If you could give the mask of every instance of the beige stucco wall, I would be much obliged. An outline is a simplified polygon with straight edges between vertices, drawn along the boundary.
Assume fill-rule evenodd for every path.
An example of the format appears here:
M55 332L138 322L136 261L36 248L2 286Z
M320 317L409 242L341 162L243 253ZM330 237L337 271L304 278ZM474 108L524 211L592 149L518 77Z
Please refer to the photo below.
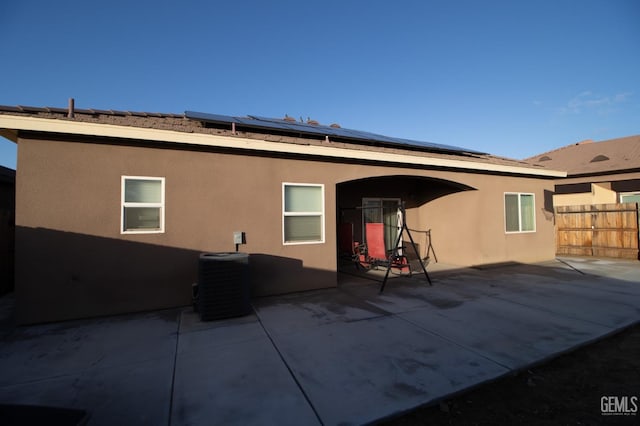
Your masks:
M554 194L553 199L555 207L577 205L604 204L617 203L618 201L617 193L611 189L611 182L603 182L599 183L591 183L591 192L570 194Z
M200 252L234 251L233 231L245 231L247 243L239 249L252 254L252 288L254 296L336 286L336 184L373 176L406 175L433 177L466 184L477 189L445 196L408 212L411 227L431 230L439 261L463 265L512 261L536 261L554 257L553 220L542 212L543 190L553 190L553 181L509 176L486 175L435 170L330 162L197 150L154 148L116 144L37 140L21 137L18 142L18 160L16 210L16 274L19 321L36 322L184 305L190 303L191 285L196 279L197 257ZM325 242L321 244L282 245L282 182L325 184ZM164 234L120 234L121 179L122 175L164 177L166 181L166 223ZM536 200L536 233L504 234L504 191L535 193ZM367 192L375 196L375 187Z
M554 257L553 215L544 210L544 190L552 190L553 185L549 182L519 177L470 175L472 176L457 176L458 179L464 179L478 190L455 193L432 201L422 206L414 219L419 229L431 229L432 243L439 261L456 265L476 265L498 263L510 261L531 262L546 260ZM504 218L504 192L533 193L535 198L536 232L516 233L506 233Z

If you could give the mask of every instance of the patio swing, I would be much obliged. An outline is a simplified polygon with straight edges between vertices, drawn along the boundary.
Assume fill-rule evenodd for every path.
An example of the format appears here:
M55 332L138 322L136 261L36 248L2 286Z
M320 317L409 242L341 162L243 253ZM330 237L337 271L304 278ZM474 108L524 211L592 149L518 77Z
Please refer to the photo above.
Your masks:
M398 274L407 273L410 277L412 273L407 256L402 253L402 248L397 247L389 250L385 248L384 233L385 223L366 223L365 227L366 233L366 243L354 243L354 260L357 268L362 268L367 270L389 265L392 273L396 270Z
M429 284L433 285L427 272L411 233L406 223L406 213L403 203L398 208L398 217L399 227L395 241L389 250L386 249L384 236L385 224L371 222L365 224L366 239L366 243L354 242L352 259L357 267L367 270L380 267L386 267L386 272L380 290L380 294L384 291L389 275L392 270L400 274L407 272L408 276L412 276L411 265L405 253L405 247L400 245L403 233L406 232L424 274Z

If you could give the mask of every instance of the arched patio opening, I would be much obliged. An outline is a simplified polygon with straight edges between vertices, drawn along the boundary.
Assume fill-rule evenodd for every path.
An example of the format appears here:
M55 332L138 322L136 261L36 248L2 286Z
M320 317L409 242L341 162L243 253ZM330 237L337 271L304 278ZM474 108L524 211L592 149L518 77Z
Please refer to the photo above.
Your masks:
M367 243L367 229L373 229L366 224L379 223L378 228L384 230L380 240L384 240L385 251L391 251L401 226L398 207L405 206L408 227L412 228L411 218L415 218L420 207L433 200L451 194L476 189L462 183L430 177L403 175L390 175L365 178L339 183L336 188L337 236L337 246L338 259L347 260L352 256L354 244ZM427 241L427 230L417 230L418 236L414 238L424 245Z

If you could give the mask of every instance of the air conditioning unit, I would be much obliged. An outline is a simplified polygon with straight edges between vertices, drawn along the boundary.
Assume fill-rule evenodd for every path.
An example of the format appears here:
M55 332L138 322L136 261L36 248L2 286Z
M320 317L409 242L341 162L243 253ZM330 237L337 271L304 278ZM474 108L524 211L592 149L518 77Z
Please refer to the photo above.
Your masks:
M199 258L197 300L196 305L202 321L206 321L241 316L251 313L252 309L250 301L249 258L248 253L202 253Z

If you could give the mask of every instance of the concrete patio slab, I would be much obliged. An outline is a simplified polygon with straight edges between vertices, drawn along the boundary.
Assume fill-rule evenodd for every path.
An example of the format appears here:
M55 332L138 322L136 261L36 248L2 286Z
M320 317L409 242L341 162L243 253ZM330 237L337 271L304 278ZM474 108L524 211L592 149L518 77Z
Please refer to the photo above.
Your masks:
M173 368L172 360L167 359L163 362L156 360L108 368L87 370L81 373L49 378L42 380L0 387L0 400L4 404L11 403L16 404L39 405L87 410L90 417L89 425L150 425L167 424L171 399L171 372Z
M629 282L614 278L582 274L565 270L550 269L540 265L521 265L493 270L491 274L473 278L478 285L472 287L464 286L464 292L468 296L470 291L477 291L480 295L496 298L551 313L560 313L564 316L618 328L632 324L640 313L640 307L637 303L640 293L640 286L629 285ZM457 287L452 281L455 277L448 277L442 281L440 288L445 291L450 290L456 291Z
M558 261L584 274L600 276L626 281L635 282L640 282L640 268L638 268L638 261L625 259L610 259L587 257L559 257Z
M337 322L348 322L374 318L390 314L385 310L377 307L340 289L328 289L255 300L253 307L259 311L261 317L268 318L270 324L277 324L276 332L280 334L299 331L325 324Z
M30 404L87 410L90 425L321 424L330 425L367 423L414 408L538 362L607 335L640 321L640 262L565 258L540 264L474 268L446 267L432 275L434 286L428 286L423 275L390 280L383 294L379 294L380 282L351 276L343 276L339 288L254 300L255 314L240 318L202 323L191 307L150 313L16 328L5 318L0 318L0 404ZM1 298L0 316L10 312L10 298Z
M308 425L321 424L255 316L205 323L198 321L196 313L185 311L182 319L179 347L177 355L171 425L227 425L231 424L254 425L272 424L277 425Z
M568 348L578 346L607 333L608 328L596 324L592 324L555 314L497 299L488 298L480 304L469 303L443 310L435 311L429 307L399 314L403 319L447 338L466 348L510 369L515 370L563 352Z
M4 338L0 347L0 402L4 404L21 404L42 405L80 409L89 411L91 425L136 424L154 425L167 423L171 398L171 387L176 344L176 327L179 310L170 310L148 314L113 317L87 321L74 321L52 324L16 328Z
M299 382L309 397L324 424L362 424L374 421L391 413L405 411L439 395L448 394L504 374L508 370L461 347L413 325L397 317L389 316L350 322L337 322L299 331L294 333L278 333L279 323L264 317L261 311L262 322L275 334L274 339Z

